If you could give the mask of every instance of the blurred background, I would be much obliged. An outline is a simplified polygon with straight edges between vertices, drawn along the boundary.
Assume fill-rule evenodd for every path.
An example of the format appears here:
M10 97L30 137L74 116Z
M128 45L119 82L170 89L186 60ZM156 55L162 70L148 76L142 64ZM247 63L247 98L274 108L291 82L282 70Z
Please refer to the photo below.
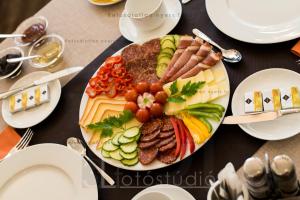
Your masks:
M0 0L0 33L12 33L23 20L33 15L50 1L51 0ZM2 41L0 38L0 42Z

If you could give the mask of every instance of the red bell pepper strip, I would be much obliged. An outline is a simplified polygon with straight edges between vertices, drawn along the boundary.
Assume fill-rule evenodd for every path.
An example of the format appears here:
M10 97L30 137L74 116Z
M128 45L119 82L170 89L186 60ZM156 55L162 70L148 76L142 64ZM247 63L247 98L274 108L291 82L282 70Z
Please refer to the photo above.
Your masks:
M189 145L191 155L195 150L195 144L190 132L189 131L188 129L183 122L182 122L184 126L185 131Z
M175 153L176 157L178 157L180 152L181 147L180 132L178 126L178 124L176 122L176 118L172 117L171 116L170 120L174 129L176 138L176 149Z
M181 148L180 159L182 160L184 157L186 153L187 145L187 135L185 130L183 121L178 119L177 120L177 121L181 135Z

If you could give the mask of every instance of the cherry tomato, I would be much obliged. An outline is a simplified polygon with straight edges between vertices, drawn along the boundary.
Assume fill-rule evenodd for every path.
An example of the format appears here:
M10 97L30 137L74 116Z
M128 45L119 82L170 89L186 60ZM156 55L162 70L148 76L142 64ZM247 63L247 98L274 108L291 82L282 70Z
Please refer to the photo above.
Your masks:
M147 122L150 118L150 115L148 110L146 109L138 109L138 111L136 113L136 118L139 122L143 123Z
M99 79L98 77L94 77L89 80L89 85L94 88L96 85Z
M129 110L133 113L136 113L138 109L138 107L136 103L131 101L130 101L126 103L124 107L124 110Z
M138 95L137 91L134 89L129 89L131 90L127 90L126 94L125 92L125 97L126 101L132 101L136 102Z
M164 104L166 103L168 97L167 93L163 91L160 91L156 93L155 96L155 101L159 103Z
M91 87L88 87L86 90L86 94L91 98L92 98L96 97L97 93L96 90Z
M149 86L150 88L149 83L145 82L139 82L138 84L137 82L136 89L139 94L142 94L149 91Z
M151 83L150 86L150 92L153 94L155 94L160 91L163 91L163 87L161 83L159 82L155 82L157 83Z
M163 112L163 106L161 104L157 103L153 103L151 107L150 108L150 112L153 116L158 117L162 116Z

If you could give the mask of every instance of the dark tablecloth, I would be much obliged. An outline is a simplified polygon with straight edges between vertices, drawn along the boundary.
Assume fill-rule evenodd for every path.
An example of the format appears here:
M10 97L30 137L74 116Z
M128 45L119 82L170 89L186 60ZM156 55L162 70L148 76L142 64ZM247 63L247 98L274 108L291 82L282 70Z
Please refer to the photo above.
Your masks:
M143 172L132 172L118 169L109 165L105 164L90 151L88 151L88 155L100 166L117 181L117 186L109 187L96 172L95 172L98 183L99 195L99 199L108 200L113 200L120 199L125 200L130 199L138 192L144 188L152 185L164 183L178 185L186 189L197 199L206 199L208 187L207 178L215 177L218 171L225 166L226 163L230 161L238 168L243 164L244 160L256 152L265 142L254 138L246 134L237 126L228 126L222 125L206 145L193 155L186 159L178 163L166 168L158 170ZM198 28L215 40L218 43L226 48L235 48L241 51L243 58L242 62L235 64L229 64L225 63L230 79L231 89L231 95L242 80L251 74L255 72L263 69L276 67L287 68L300 71L295 63L296 57L288 51L295 42L295 41L277 44L263 45L258 45L245 43L232 39L219 31L212 23L207 14L204 0L194 0L188 4L183 6L183 14L181 20L172 33L181 34L191 34L193 28ZM68 137L77 137L82 138L78 124L80 100L85 87L89 79L102 62L109 56L130 43L122 37L116 41L104 52L93 61L78 75L63 88L61 99L56 109L45 121L33 128L36 134L32 141L32 144L46 143L52 143L65 144ZM231 114L230 105L227 114ZM275 81L281 77L274 77Z

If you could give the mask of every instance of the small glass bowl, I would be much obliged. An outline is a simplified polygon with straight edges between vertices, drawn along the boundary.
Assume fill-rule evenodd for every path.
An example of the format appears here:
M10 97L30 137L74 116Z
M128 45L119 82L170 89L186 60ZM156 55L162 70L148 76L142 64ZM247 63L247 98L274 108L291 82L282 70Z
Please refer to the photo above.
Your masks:
M60 36L55 34L50 34L52 35L46 35L41 38L32 45L29 51L28 56L38 55L38 52L39 48L46 44L46 43L54 41L58 42L61 46L61 48L60 52L56 58L45 64L37 63L32 60L34 59L29 60L30 65L35 68L40 68L38 69L45 68L55 66L62 58L65 47L65 43L64 39Z
M27 29L33 25L39 23L43 24L45 27L46 33L47 31L48 25L48 21L45 17L41 16L35 17L37 16L32 16L34 17L31 17L22 22L17 28L15 32L17 34L23 34L25 31ZM16 37L14 40L17 46L28 46L35 42L36 41L29 43L25 43L23 42L21 37Z
M21 48L17 47L10 47L5 49L1 51L0 52L0 58L2 58L2 57L7 55L8 54L20 54L22 58L23 56L24 58L24 52ZM0 76L0 80L6 79L8 78L12 79L16 77L21 74L22 70L23 61L20 61L20 62L16 68L17 69L15 69L10 73L6 75L2 76Z

